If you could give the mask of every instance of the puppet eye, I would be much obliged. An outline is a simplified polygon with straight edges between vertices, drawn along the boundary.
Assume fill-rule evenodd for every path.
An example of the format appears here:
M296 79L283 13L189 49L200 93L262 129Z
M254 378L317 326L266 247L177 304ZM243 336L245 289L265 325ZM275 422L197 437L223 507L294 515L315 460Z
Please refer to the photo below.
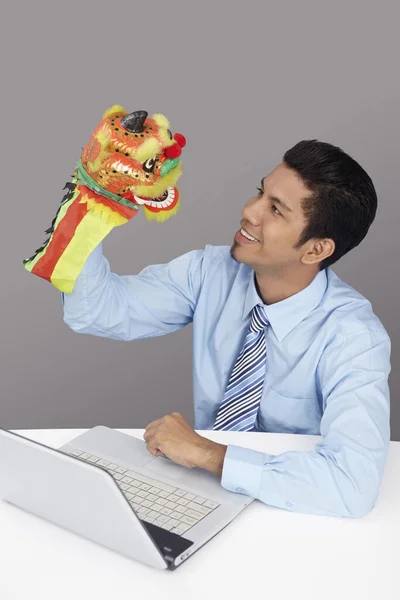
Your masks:
M154 157L146 160L143 164L143 170L150 173L151 172L154 170L155 162L156 164L156 160Z
M172 132L168 129L167 131L170 139L173 139Z

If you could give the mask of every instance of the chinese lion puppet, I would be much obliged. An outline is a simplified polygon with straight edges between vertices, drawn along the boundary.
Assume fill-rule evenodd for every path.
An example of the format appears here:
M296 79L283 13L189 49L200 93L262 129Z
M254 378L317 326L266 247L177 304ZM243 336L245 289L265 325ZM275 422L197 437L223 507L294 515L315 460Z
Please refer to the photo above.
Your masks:
M67 191L47 232L50 236L32 257L23 261L26 270L49 281L58 289L71 294L77 278L88 256L114 227L122 225L136 216L141 206L147 219L162 222L168 219L179 210L180 200L176 184L182 173L180 156L186 141L184 136L178 133L172 134L168 119L163 114L154 114L149 119L146 111L127 112L123 107L115 105L105 112L102 120L94 131L89 142L83 150L71 180L64 187Z

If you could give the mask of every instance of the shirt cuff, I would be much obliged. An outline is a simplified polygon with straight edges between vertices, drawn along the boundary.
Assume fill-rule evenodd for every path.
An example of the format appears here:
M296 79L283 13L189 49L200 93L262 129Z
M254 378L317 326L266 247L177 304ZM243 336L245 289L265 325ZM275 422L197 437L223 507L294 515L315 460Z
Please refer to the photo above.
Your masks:
M263 471L269 456L261 452L232 445L228 445L224 461L221 482L222 486L229 491L245 494L254 498L259 497Z

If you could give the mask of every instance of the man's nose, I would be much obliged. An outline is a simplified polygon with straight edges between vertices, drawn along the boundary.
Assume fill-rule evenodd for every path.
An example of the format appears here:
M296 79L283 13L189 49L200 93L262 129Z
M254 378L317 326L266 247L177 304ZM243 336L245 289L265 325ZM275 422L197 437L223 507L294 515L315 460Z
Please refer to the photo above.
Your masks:
M260 202L258 202L258 198L254 197L248 201L244 207L242 212L243 218L255 226L261 223L262 208Z

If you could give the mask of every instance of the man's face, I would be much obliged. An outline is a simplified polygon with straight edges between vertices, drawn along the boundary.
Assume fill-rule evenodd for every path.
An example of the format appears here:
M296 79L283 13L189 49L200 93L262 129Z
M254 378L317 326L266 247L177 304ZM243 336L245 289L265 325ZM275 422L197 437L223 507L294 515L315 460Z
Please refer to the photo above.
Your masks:
M311 196L310 192L293 170L289 169L284 163L280 163L262 182L260 192L248 201L243 210L242 215L241 227L257 241L250 241L238 231L231 249L231 255L235 260L249 265L257 271L281 271L298 263L305 251L305 247L294 249L306 224L306 220L301 208L301 199Z

